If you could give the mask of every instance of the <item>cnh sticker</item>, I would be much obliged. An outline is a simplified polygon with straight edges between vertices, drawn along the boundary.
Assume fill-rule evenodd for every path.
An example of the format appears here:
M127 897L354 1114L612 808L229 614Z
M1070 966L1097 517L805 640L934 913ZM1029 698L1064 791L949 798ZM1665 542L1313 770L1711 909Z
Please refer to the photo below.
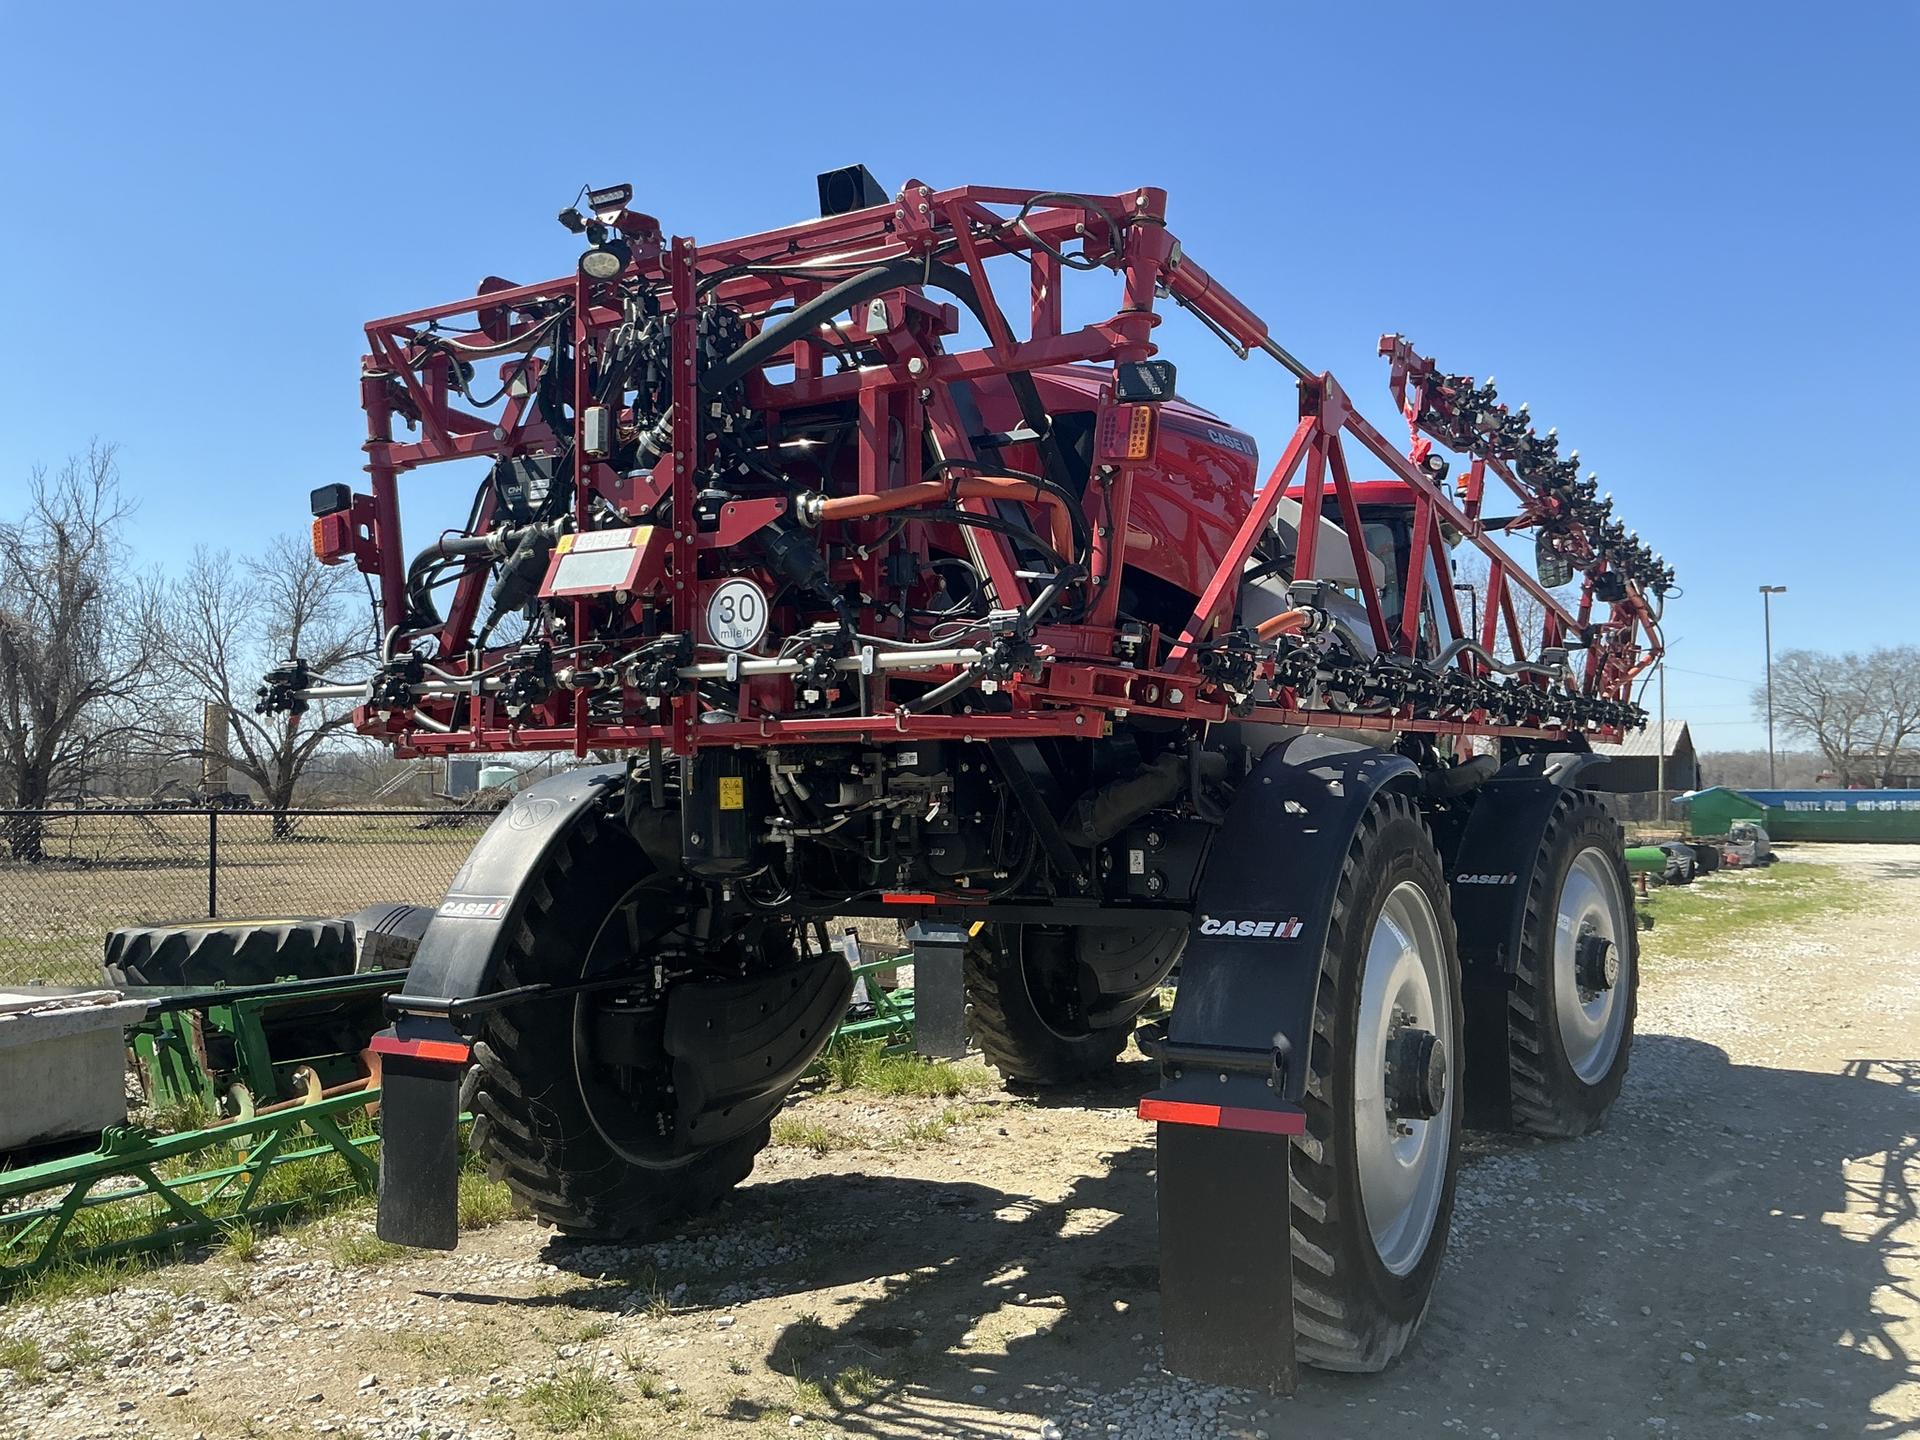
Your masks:
M736 776L723 776L718 778L718 805L721 810L744 810L744 778Z

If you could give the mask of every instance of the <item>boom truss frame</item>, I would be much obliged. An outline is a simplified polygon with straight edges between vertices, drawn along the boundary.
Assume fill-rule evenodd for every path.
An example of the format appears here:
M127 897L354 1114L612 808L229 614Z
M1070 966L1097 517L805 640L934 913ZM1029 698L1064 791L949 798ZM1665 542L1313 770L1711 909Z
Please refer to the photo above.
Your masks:
M1261 349L1298 380L1298 423L1193 612L1158 664L1116 659L1118 584L1134 484L1153 459L1097 459L1084 502L1102 521L1092 539L1093 600L1082 623L1041 627L1035 666L1006 683L1006 714L912 714L889 700L886 673L868 675L860 715L761 714L702 724L698 690L674 695L660 714L630 695L637 723L604 724L563 687L553 704L511 721L499 707L488 655L470 649L486 572L462 577L435 641L438 679L415 685L415 709L392 714L362 703L357 723L411 753L558 748L577 753L658 745L682 755L711 744L1098 734L1109 719L1129 712L1204 724L1247 712L1274 723L1533 739L1618 737L1618 725L1565 723L1546 708L1528 724L1502 724L1484 707L1427 714L1414 702L1364 713L1313 704L1282 683L1252 702L1223 692L1202 667L1203 652L1226 634L1241 573L1290 485L1303 483L1295 579L1320 576L1319 517L1331 509L1344 527L1354 574L1370 574L1349 452L1355 445L1412 494L1414 553L1403 608L1390 615L1372 586L1356 587L1382 655L1414 655L1428 559L1443 570L1450 539L1482 553L1490 575L1478 646L1529 663L1546 647L1584 647L1581 695L1629 703L1634 680L1662 653L1656 606L1629 580L1605 603L1594 592L1605 561L1592 559L1577 607L1570 608L1516 562L1494 537L1542 521L1552 507L1498 458L1473 457L1454 497L1422 465L1424 436L1404 455L1361 415L1334 376L1310 370L1271 338L1267 324L1189 256L1165 223L1166 192L1148 187L1100 196L969 186L939 191L910 181L889 204L703 247L627 210L610 220L632 247L627 267L659 294L673 330L671 443L649 474L622 475L588 456L582 405L573 405L572 435L557 435L534 401L545 326L571 325L574 396L590 394L594 358L625 318L585 274L523 286L490 279L476 296L369 322L362 376L371 495L355 498L352 556L377 582L384 624L406 613L406 567L398 498L402 475L450 460L552 453L571 445L577 526L587 529L595 496L634 501L672 495L666 549L671 630L695 633L699 552L750 534L753 515L708 534L696 526L694 484L700 441L696 360L700 305L717 301L752 317L820 295L839 272L806 275L816 256L843 267L911 257L954 262L976 287L988 343L948 354L939 341L957 328L957 313L908 285L827 338L799 335L746 378L749 405L782 410L838 400L857 404L859 492L878 494L910 481L886 449L890 426L931 434L949 460L975 458L952 392L957 384L1077 362L1116 364L1150 359L1163 295L1195 313L1242 356ZM1108 269L1123 280L1122 303L1109 317L1068 330L1060 296L1067 269ZM987 261L1014 256L1027 263L1027 335L1016 337L992 288ZM1432 366L1396 336L1382 338L1396 398L1411 418ZM980 558L1003 605L1030 598L1007 539L984 534ZM502 357L497 415L465 402L459 362ZM1518 520L1491 527L1482 516L1489 473L1522 500ZM828 375L825 362L837 342L856 342L885 361ZM916 669L914 678L941 681L967 667L950 656ZM1486 658L1465 649L1449 663L1468 677L1490 675ZM1543 619L1540 635L1524 635L1517 598L1529 596ZM1466 634L1449 584L1438 596L1452 634ZM311 694L368 701L364 689L338 685ZM574 635L589 634L587 600L574 600ZM881 555L862 553L859 563L878 585ZM1101 415L1118 406L1109 371ZM416 428L418 438L396 438L395 420ZM916 544L916 521L897 543Z

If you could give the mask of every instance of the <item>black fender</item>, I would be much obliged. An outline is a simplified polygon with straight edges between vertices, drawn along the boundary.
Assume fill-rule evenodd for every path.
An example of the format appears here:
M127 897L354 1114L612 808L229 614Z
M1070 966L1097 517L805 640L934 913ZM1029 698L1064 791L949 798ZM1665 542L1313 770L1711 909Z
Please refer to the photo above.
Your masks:
M1462 968L1466 1114L1469 1124L1499 1126L1509 1100L1507 1002L1521 942L1526 899L1552 812L1585 770L1605 757L1571 753L1534 756L1507 766L1472 794L1472 808L1447 870Z
M484 994L498 954L524 915L529 879L541 868L551 850L622 779L623 766L563 771L517 795L482 835L422 933L401 994L387 998L396 1023L373 1039L372 1048L382 1061L382 1135L376 1229L390 1243L453 1250L458 1238L460 1086L472 1052L453 1016L453 1005Z
M1291 1230L1284 1220L1290 1188L1291 1136L1303 1133L1307 1056L1330 923L1345 853L1369 806L1384 787L1418 787L1421 773L1408 758L1328 735L1303 734L1268 748L1236 791L1201 870L1173 1012L1158 1050L1163 1086L1140 1102L1140 1117L1157 1121L1162 1334L1169 1366L1202 1380L1290 1392L1295 1378Z
M1211 1103L1258 1108L1277 1099L1297 1106L1305 1091L1305 1059L1339 875L1346 850L1374 795L1391 784L1418 785L1420 772L1408 758L1327 734L1301 734L1269 748L1239 787L1203 866L1182 962L1181 979L1167 1030L1168 1098L1185 1100L1188 1081L1202 1085ZM1244 1058L1214 1073L1200 1056L1210 1051ZM1303 1058L1273 1067L1275 1048Z
M625 776L625 766L611 765L562 771L517 794L486 830L453 881L422 936L401 997L460 1000L484 994L494 963L525 912L527 881L539 871L560 839L605 800Z

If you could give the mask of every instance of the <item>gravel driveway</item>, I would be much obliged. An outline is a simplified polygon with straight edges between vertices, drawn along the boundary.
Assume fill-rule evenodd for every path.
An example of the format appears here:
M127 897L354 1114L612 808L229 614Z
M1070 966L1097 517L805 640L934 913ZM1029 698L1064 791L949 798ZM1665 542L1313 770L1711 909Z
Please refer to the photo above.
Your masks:
M1793 856L1847 867L1866 897L1857 912L1747 936L1719 953L1657 960L1645 979L1632 1073L1607 1131L1569 1144L1470 1139L1449 1259L1425 1328L1404 1361L1381 1378L1306 1376L1298 1396L1280 1401L1183 1385L1158 1371L1150 1130L1131 1114L1150 1067L1124 1066L1119 1085L1073 1104L1027 1103L986 1088L951 1101L820 1095L794 1109L832 1148L775 1147L726 1210L666 1243L621 1249L551 1246L531 1223L513 1220L471 1236L455 1256L388 1256L325 1228L262 1242L250 1261L222 1257L160 1271L112 1295L0 1311L0 1342L43 1362L0 1371L0 1435L26 1437L328 1435L449 1439L543 1435L1048 1436L1888 1436L1920 1433L1920 846L1798 847Z

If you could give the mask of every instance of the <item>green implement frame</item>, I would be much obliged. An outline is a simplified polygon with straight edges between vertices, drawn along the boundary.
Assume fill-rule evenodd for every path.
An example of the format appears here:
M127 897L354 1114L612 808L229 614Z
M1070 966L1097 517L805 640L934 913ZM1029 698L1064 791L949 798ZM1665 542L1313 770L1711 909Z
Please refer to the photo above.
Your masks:
M911 1044L914 1016L914 993L911 987L887 989L879 985L880 976L898 971L900 965L912 963L911 951L890 958L855 965L851 968L857 986L864 980L868 999L873 1011L871 1016L844 1021L835 1033L834 1042L881 1040L890 1051Z
M336 1086L359 1076L358 1053L381 1025L383 996L405 984L405 971L375 971L362 974L238 987L128 990L129 997L149 1001L148 1017L129 1029L129 1039L150 1105L159 1110L241 1113L304 1093L301 1069L318 1076L322 1087Z
M154 1005L147 1018L130 1029L129 1040L155 1106L238 1114L202 1128L160 1135L133 1125L107 1129L96 1151L0 1172L0 1295L58 1264L89 1264L204 1242L237 1227L260 1225L376 1190L378 1084L356 1083L356 1053L310 1053L315 1027L347 1021L355 1040L367 1022L365 1010L404 982L404 971L211 990L144 992ZM837 1037L896 1049L912 1044L913 990L881 988L880 977L912 959L902 955L854 966L855 980L864 980L873 1013L843 1022Z
M182 1133L156 1136L136 1127L111 1127L96 1151L0 1174L0 1292L63 1261L96 1261L205 1241L235 1226L269 1222L301 1209L316 1209L348 1193L372 1193L378 1176L370 1111L380 1098L378 1088L363 1088Z

